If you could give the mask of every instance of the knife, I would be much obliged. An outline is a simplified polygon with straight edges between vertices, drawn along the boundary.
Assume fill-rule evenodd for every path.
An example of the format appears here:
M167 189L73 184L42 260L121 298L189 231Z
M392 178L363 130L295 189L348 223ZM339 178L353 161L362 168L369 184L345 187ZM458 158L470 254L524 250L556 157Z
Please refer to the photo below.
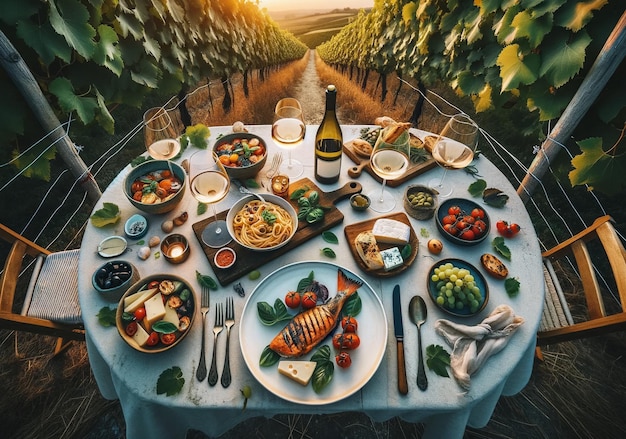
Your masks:
M408 393L408 388L405 363L403 340L403 327L401 307L400 296L400 289L399 285L395 285L393 292L393 304L394 326L394 330L397 343L397 361L398 383L398 389L400 393L404 395Z

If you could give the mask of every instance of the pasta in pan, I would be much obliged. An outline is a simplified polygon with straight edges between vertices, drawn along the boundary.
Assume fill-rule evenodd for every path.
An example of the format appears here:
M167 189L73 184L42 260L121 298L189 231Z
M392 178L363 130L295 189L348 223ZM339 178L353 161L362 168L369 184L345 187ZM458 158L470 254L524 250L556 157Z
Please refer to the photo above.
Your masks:
M292 234L294 225L291 217L287 211L281 207L270 202L263 203L259 200L254 200L245 204L235 215L233 219L233 227L236 239L245 245L256 248L270 248L279 245L288 239Z

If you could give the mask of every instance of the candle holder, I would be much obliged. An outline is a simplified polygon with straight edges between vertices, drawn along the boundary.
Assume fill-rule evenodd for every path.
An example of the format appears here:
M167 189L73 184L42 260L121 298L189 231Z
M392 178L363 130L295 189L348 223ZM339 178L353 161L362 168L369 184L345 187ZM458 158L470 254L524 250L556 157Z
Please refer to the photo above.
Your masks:
M189 257L190 251L189 244L187 238L179 234L172 234L163 239L161 246L161 252L167 261L173 264L179 264L185 261Z

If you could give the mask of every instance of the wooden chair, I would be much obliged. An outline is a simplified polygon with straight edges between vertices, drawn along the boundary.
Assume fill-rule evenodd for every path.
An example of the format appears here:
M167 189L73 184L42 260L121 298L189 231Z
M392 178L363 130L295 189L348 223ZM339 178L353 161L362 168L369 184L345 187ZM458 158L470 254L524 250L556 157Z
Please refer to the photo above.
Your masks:
M0 238L9 243L10 247L0 279L0 329L30 332L58 337L54 353L55 356L65 350L73 340L84 340L85 336L78 298L77 276L78 272L78 249L52 253L18 234L0 223ZM16 293L25 282L18 283L18 278L30 260L34 269L24 295L24 302L20 313L14 311L19 305Z
M542 320L537 337L538 346L604 334L626 329L626 252L623 244L613 226L611 217L607 215L596 219L591 226L542 254L544 261L544 271L546 282L546 301ZM587 321L575 322L570 313L568 304L561 289L551 264L552 260L566 255L574 255L572 263L577 266L584 292L588 317ZM599 256L606 256L616 285L621 309L617 313L607 314L605 304L592 262L592 258L587 244L596 239L604 250L605 255L601 255L602 252L594 252L593 257L597 261ZM537 355L541 358L539 350Z

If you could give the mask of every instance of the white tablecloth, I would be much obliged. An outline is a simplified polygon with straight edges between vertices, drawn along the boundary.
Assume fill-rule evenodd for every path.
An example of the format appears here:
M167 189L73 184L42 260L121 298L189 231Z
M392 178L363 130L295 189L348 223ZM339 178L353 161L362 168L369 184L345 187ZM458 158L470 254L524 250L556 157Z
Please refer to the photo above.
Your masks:
M90 363L102 395L108 399L119 399L124 413L128 438L184 438L189 427L217 437L245 419L254 416L270 417L283 413L331 413L357 410L366 413L375 421L383 421L395 416L411 422L425 422L427 438L461 438L466 426L481 427L486 425L500 396L516 394L526 385L532 370L536 334L542 309L544 290L539 245L528 214L512 186L493 164L482 156L475 164L489 186L501 189L511 197L503 208L485 207L493 222L503 219L519 223L523 231L514 239L506 240L513 256L508 265L511 276L521 280L521 292L512 299L505 292L503 282L487 277L490 291L490 302L479 316L461 321L467 324L477 324L499 304L509 304L526 322L511 338L506 348L488 361L472 379L471 390L465 394L453 379L439 377L427 368L429 387L425 392L417 389L417 330L405 314L404 323L409 394L402 396L397 389L396 364L396 345L393 333L392 288L399 283L404 310L413 294L422 294L428 306L428 320L422 328L423 347L433 344L445 345L444 340L433 331L436 319L451 317L435 307L426 290L427 271L437 260L450 257L461 258L478 267L480 254L493 251L490 242L498 234L493 226L489 238L476 247L460 247L444 241L444 251L436 257L428 252L423 230L433 237L440 237L433 220L410 220L420 240L418 256L411 268L396 276L385 278L374 277L360 270L349 250L343 231L346 225L384 215L371 211L355 212L347 200L338 202L338 207L345 216L344 223L331 229L339 238L340 244L333 247L337 254L335 263L357 273L367 281L379 295L385 309L389 334L385 355L379 369L362 389L346 399L324 406L302 405L285 401L264 389L248 371L238 346L238 324L234 326L231 335L231 363L233 384L225 390L220 384L210 388L206 381L199 383L195 377L201 342L201 326L199 318L184 342L167 352L153 355L137 352L124 342L114 327L103 327L95 316L103 306L116 306L98 294L91 285L92 272L106 261L96 253L97 244L108 235L123 235L123 222L138 211L122 196L123 179L131 167L125 168L106 190L94 210L100 209L105 201L117 203L123 213L117 225L101 228L88 224L81 248L79 272L79 294L86 330ZM180 265L169 265L163 258L141 261L136 254L139 247L130 242L130 251L118 258L132 261L143 277L155 273L174 273L189 280L199 292L194 271L213 275L212 270L192 230L191 225L207 217L196 215L196 201L188 191L179 208L166 215L148 216L149 228L146 240L152 235L165 236L160 227L161 222L186 210L190 217L186 224L175 230L189 237L192 253L188 261ZM328 245L319 238L315 238L261 267L262 278L290 262L320 259L320 248ZM174 366L181 367L185 381L182 391L174 396L156 395L156 382L161 372ZM238 297L230 284L211 293L212 304L234 295L236 316L240 317L246 300L260 280L251 281L245 276L239 280L246 291L246 298ZM308 126L305 141L293 154L305 164L305 175L313 180L313 141L317 126ZM466 189L474 179L462 170L447 173L446 180L455 183L454 197L471 198ZM354 163L344 154L340 181L335 185L319 185L322 190L330 191L350 181L346 171ZM271 153L278 151L271 140L270 126L249 126L248 130L266 139ZM381 185L365 172L358 179L367 194ZM241 196L233 185L228 197L217 205L218 211L225 210ZM213 307L207 319L207 363L212 349ZM443 172L437 167L406 184L424 183ZM358 137L362 126L343 126L344 141ZM241 387L251 385L253 395L243 412ZM402 196L405 184L391 190L398 196L395 211L403 211ZM217 342L220 373L226 337L222 334ZM221 133L230 132L230 127L211 127L211 145ZM426 133L413 131L421 137Z

